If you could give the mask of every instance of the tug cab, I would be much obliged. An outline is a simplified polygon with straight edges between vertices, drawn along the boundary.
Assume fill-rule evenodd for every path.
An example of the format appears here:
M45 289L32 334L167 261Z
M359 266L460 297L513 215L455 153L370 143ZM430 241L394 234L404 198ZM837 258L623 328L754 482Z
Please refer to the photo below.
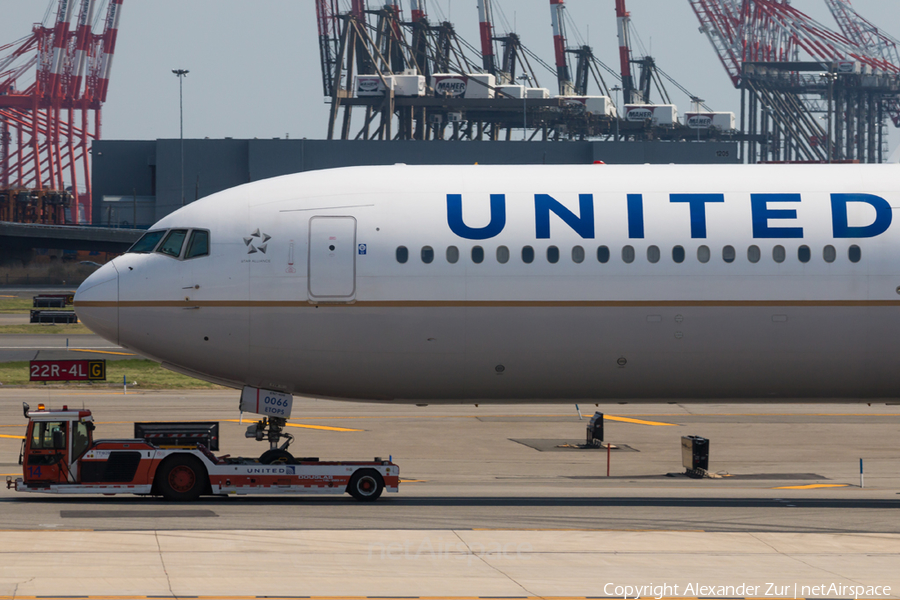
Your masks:
M92 435L95 428L90 410L69 410L66 405L59 411L47 411L42 403L35 412L26 403L22 410L29 421L20 462L23 466L24 481L30 485L36 485L56 483L73 483L78 480L79 460L93 443Z

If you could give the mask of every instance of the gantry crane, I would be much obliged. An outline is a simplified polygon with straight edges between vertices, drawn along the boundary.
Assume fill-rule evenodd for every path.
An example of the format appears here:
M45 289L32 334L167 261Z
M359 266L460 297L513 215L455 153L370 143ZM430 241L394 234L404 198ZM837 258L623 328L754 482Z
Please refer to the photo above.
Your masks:
M72 223L91 218L90 142L101 137L101 108L107 97L123 0L108 0L101 34L92 31L93 16L102 6L104 0L58 0L53 26L35 25L31 34L22 40L0 47L6 54L0 58L0 220L65 223L65 208L70 208ZM78 14L73 31L72 18L77 5Z

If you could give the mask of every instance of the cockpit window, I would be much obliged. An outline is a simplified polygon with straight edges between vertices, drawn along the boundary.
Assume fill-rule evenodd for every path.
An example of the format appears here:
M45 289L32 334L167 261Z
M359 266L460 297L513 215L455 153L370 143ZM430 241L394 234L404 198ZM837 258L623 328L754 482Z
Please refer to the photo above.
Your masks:
M184 229L175 229L171 230L157 250L157 252L165 254L176 258L180 256L182 247L188 231Z
M193 230L190 237L185 255L185 259L189 259L202 256L205 256L209 254L209 232L204 230Z
M161 239L165 234L167 230L163 230L159 231L151 231L144 234L128 251L128 253L148 253L152 252Z

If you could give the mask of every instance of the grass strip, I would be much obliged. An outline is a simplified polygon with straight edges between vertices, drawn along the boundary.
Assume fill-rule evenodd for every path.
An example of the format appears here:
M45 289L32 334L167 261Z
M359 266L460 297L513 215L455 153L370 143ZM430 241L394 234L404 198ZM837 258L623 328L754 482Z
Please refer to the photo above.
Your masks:
M127 377L129 390L136 381L135 390L148 389L225 389L220 386L182 375L165 369L153 361L142 359L127 359L107 362L107 381L91 383L81 382L62 382L46 383L29 381L29 363L25 361L5 363L0 363L0 382L4 386L47 387L55 386L71 388L75 387L91 389L121 388L123 377Z
M0 298L0 314L29 314L29 311L33 309L33 299L29 297L16 297L12 298Z
M15 325L0 325L0 335L9 334L50 335L65 335L88 334L93 333L81 323L71 324L36 324L26 323Z

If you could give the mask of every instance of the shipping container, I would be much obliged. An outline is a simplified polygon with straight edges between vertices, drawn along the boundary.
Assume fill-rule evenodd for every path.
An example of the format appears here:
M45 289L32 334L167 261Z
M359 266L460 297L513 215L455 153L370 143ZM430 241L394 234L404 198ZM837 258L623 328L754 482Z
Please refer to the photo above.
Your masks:
M377 75L357 75L355 88L357 97L365 97L384 96L387 89L385 82L393 89L394 81L391 77L386 77L384 81Z
M496 97L501 98L507 98L511 97L517 99L523 99L525 96L525 87L521 85L502 85L496 87Z
M734 112L705 112L701 113L685 113L685 125L690 128L695 129L707 129L714 128L723 131L731 131L735 130L736 121Z
M610 98L606 96L560 96L566 106L580 105L584 107L585 111L598 116L607 116L611 117L616 116L617 112L615 106Z
M389 77L393 80L393 87L395 95L409 97L425 96L426 85L425 76L414 74L393 75Z
M488 74L469 74L465 75L446 73L437 73L431 76L431 86L436 97L463 97L473 99L483 99L494 98L496 81L495 76Z
M495 97L495 93L496 79L494 75L488 74L467 74L468 80L465 95L466 98L475 99L490 99Z
M625 120L631 122L640 122L650 120L652 125L667 126L672 126L676 124L678 117L676 105L651 105L625 105Z
M525 92L526 98L531 99L550 99L550 90L547 88L526 88Z

